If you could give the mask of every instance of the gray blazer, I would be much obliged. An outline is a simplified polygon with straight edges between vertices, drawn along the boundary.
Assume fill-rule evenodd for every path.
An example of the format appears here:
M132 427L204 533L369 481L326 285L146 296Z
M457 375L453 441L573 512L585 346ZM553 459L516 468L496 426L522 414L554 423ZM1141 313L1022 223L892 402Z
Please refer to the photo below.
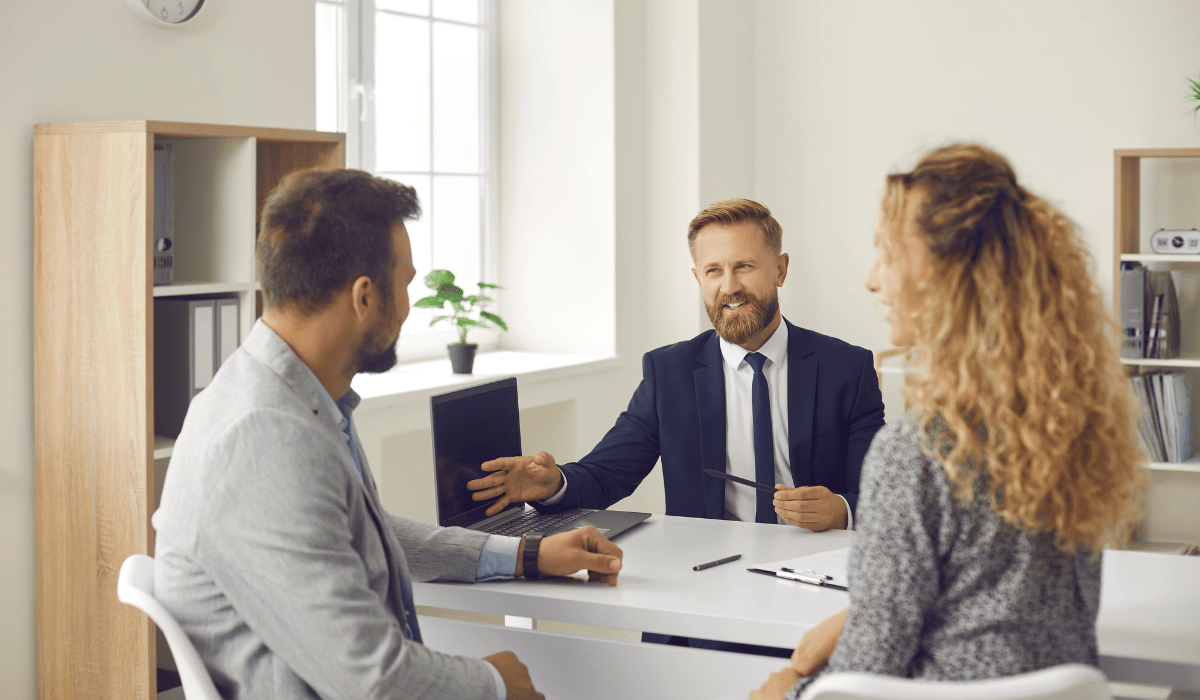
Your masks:
M1067 663L1099 664L1095 625L1099 605L1101 560L1083 549L1067 555L1055 547L1052 532L1030 533L1003 520L989 503L986 474L976 481L973 502L959 500L941 462L923 451L914 419L906 416L878 432L864 460L857 530L849 562L850 611L827 669L936 680L965 681L1015 675ZM813 677L800 680L785 697L789 700L800 698Z
M242 345L222 366L209 387L193 400L171 457L160 506L151 519L156 532L156 594L189 634L224 698L337 698L495 698L494 679L484 661L439 653L404 637L405 618L416 628L415 610L405 610L403 589L413 580L474 581L486 534L455 528L443 528L385 513L364 456L364 484L307 368L284 341L260 320Z

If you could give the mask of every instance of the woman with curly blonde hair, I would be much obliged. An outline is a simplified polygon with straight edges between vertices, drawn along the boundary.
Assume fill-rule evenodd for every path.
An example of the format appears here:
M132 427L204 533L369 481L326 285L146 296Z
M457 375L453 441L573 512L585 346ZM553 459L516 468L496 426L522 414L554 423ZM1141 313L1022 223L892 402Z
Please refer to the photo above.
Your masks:
M850 561L850 607L804 636L789 668L775 674L752 698L798 698L814 672L828 660L830 669L939 680L972 680L1028 672L1063 663L1098 664L1095 622L1099 599L1102 548L1123 544L1138 519L1145 458L1135 439L1133 398L1118 359L1116 327L1089 272L1089 257L1070 219L1022 187L1004 157L976 144L957 144L931 151L912 172L888 176L876 241L878 257L865 282L886 308L890 343L911 347L918 369L906 380L907 415L878 432L864 461L857 532Z

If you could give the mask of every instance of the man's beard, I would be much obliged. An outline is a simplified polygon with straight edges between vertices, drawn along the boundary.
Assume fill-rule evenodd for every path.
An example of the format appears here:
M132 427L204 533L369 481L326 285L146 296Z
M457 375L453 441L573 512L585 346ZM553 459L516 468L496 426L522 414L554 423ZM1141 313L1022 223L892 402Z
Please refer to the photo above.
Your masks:
M355 355L355 363L356 373L383 373L394 367L397 361L396 349L398 341L398 335L388 344L387 339L387 327L382 323L366 335L362 343L357 349Z
M778 292L774 289L769 298L765 300L745 292L720 297L715 304L706 306L709 317L718 335L727 341L736 345L742 345L767 328L778 312ZM722 312L726 304L746 302L739 312L727 316Z

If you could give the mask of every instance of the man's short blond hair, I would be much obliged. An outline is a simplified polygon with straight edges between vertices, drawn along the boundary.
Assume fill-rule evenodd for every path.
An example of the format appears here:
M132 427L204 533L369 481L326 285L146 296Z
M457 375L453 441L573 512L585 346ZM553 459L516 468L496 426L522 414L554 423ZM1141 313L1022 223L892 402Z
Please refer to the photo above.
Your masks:
M704 227L714 223L730 225L746 221L756 221L765 236L768 247L777 255L782 252L782 228L766 206L758 202L742 198L732 198L713 203L700 212L690 223L688 229L688 243L690 252L694 258L694 245L696 236Z

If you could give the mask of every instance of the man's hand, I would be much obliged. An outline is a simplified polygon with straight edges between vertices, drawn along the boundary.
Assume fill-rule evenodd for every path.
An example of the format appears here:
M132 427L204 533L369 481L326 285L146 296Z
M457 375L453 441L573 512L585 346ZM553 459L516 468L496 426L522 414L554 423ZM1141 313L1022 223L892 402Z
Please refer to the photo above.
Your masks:
M830 529L845 529L847 524L846 502L839 496L823 486L788 488L781 484L777 484L773 502L776 512L788 523L817 532Z
M467 488L475 492L472 496L473 500L479 501L501 496L499 500L486 510L486 515L490 516L500 512L511 503L516 502L547 499L555 495L562 486L562 475L550 453L543 451L534 456L508 457L495 459L484 463L482 469L493 474L467 482Z
M824 620L806 633L792 655L792 669L803 676L809 676L826 665L836 647L847 616L848 608Z
M520 662L514 653L505 651L484 657L484 661L491 663L499 672L505 683L507 698L511 700L545 700L543 694L535 690L526 666Z
M801 677L794 669L788 667L772 673L768 680L757 690L750 693L750 700L781 700L787 692Z
M566 576L584 569L588 570L590 580L602 580L615 587L622 564L623 553L620 548L602 536L594 526L586 526L578 529L545 537L541 542L538 553L538 572L540 576ZM522 540L519 549L517 559L516 576L523 576L524 572L522 556L525 544Z

